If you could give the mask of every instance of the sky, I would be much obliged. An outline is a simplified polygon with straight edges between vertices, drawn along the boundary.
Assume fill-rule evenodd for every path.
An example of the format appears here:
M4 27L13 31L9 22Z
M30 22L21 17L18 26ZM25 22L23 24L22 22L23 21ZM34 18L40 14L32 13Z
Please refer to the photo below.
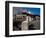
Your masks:
M35 15L40 15L40 8L35 8L29 7L31 8L27 7L13 7L13 11L14 15L20 13L20 12L25 10L27 13Z

